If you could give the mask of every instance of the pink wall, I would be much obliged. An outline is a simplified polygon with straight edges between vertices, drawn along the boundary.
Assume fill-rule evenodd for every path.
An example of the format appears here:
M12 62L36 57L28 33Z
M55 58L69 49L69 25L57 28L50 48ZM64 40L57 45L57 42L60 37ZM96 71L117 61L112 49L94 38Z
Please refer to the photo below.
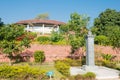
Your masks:
M44 51L46 57L46 61L48 62L58 59L63 59L68 56L71 51L71 47L69 46L65 46L51 45L45 45L33 44L32 43L31 48L24 50L26 51L30 51L32 55L36 50L40 50ZM117 59L120 59L120 52L119 49L117 53L115 52L117 51L112 48L113 47L105 46L101 46L95 45L95 53L99 53L112 54L117 55ZM6 55L0 54L0 62L7 62L10 60L6 57L4 56ZM80 54L86 55L85 54L85 49L84 48L80 48L77 52ZM34 61L34 58L32 57L31 56L30 61Z

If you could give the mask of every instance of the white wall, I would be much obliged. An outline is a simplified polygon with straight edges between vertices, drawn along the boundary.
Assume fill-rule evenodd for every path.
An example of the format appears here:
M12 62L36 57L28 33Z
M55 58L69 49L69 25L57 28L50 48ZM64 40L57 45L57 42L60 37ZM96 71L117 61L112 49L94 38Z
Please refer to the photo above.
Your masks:
M29 26L29 29L28 27L26 28L25 29L25 30L33 32L38 32L42 33L43 31L43 27L41 26L32 26L34 27ZM44 33L51 33L51 32L54 28L50 26L51 27L46 26L48 27L44 26Z

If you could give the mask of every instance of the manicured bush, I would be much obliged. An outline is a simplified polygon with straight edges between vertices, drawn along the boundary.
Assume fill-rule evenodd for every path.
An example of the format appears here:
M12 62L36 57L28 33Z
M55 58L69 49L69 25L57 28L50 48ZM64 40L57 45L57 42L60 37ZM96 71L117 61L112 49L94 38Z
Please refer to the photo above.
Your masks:
M62 74L66 76L69 76L70 75L70 71L69 73L70 69L69 71L70 67L70 66L64 63L65 62L58 61L56 62L55 63L55 68Z
M45 59L44 51L35 51L34 56L35 62L38 62L42 63Z
M9 80L7 79L14 80L32 80L40 78L44 78L46 71L44 70L39 70L41 69L31 67L27 65L23 66L13 66L4 65L0 66L0 79L4 79L7 80L5 79Z

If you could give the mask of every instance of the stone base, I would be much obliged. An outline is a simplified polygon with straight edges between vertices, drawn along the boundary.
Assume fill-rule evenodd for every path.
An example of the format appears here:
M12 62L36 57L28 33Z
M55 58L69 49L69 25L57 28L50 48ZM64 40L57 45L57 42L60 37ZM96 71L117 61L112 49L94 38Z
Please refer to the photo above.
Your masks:
M84 65L80 68L85 71L98 70L98 66L90 66Z
M85 65L81 67L71 67L70 69L70 73L71 75L84 74L88 72L92 72L96 74L96 79L109 79L107 80L111 79L115 79L114 80L119 78L120 71L109 68L105 67L97 66L87 66Z

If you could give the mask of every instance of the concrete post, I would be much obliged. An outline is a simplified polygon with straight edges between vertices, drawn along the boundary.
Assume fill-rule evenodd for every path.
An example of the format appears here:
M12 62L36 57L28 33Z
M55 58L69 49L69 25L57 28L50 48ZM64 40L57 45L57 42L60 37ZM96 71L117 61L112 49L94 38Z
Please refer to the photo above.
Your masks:
M58 35L60 33L59 30L59 26L58 24L57 29Z
M29 24L28 23L26 29L27 31L28 32L30 28Z
M44 23L42 26L43 31L42 29L42 33L44 36L44 25L45 27Z
M86 65L89 66L95 66L94 57L94 35L92 35L91 31L89 31L87 36L86 37Z

